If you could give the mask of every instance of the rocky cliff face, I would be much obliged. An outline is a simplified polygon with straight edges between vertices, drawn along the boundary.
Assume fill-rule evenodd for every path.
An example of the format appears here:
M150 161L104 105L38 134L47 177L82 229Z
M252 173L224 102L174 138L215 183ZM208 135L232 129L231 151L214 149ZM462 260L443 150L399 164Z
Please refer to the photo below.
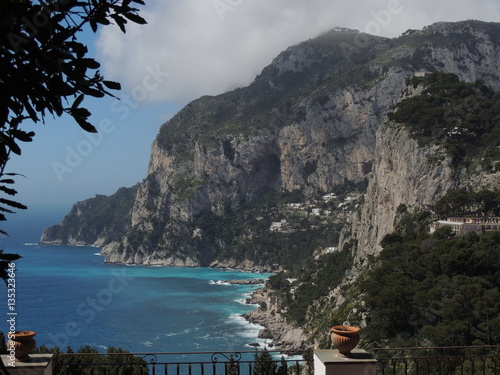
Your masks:
M455 171L449 158L439 162L430 161L435 154L441 152L439 147L420 148L415 140L411 138L407 130L386 125L380 128L377 135L376 155L373 172L370 177L365 201L360 210L352 216L352 238L357 240L358 248L356 261L362 264L368 255L377 255L381 249L380 242L385 235L394 231L395 221L399 205L404 205L412 209L426 208L430 206L450 189L457 187L458 179Z
M368 255L377 255L382 249L380 242L385 235L394 231L399 207L403 205L410 210L426 210L430 207L449 190L463 188L478 189L485 188L494 190L500 187L500 173L486 173L480 170L470 171L455 168L450 158L442 158L442 149L436 146L424 147L419 147L417 141L411 138L409 132L403 128L384 125L377 131L376 154L373 171L370 176L365 202L359 211L352 215L351 219L352 225L345 228L344 235L341 240L342 245L351 240L356 240L357 246L356 262L362 266Z
M203 97L189 104L161 128L153 145L147 177L140 185L130 211L130 223L123 227L119 236L99 238L107 261L112 262L190 266L211 265L227 245L223 240L212 238L194 225L195 219L205 213L223 215L237 211L245 204L270 191L302 191L306 197L331 192L334 187L362 181L370 176L370 184L362 210L352 218L352 229L346 229L342 241L355 238L358 243L357 261L361 262L369 254L377 254L379 241L392 227L397 208L402 203L416 208L431 203L460 181L447 160L434 165L426 160L437 150L420 148L404 131L381 127L406 88L405 80L417 74L439 70L455 73L463 80L469 81L482 78L495 89L500 89L500 25L469 21L458 23L433 25L421 31L412 31L396 39L379 38L350 31L334 31L288 49L278 56L249 86L215 97ZM44 235L46 241L66 241L53 230ZM71 241L93 242L76 233Z

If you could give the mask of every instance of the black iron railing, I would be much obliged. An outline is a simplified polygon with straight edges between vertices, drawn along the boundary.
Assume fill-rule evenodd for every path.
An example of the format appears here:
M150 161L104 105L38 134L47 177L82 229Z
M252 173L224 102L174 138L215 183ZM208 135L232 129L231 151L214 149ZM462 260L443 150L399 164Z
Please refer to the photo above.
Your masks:
M396 348L378 348L367 350L374 355L377 360L377 374L386 375L489 375L500 375L500 346L497 345L493 346L476 346L464 347L460 346L438 347L418 347Z
M272 351L250 351L246 352L195 352L173 353L112 353L108 354L80 353L61 354L54 360L54 375L272 375L276 374L283 375L313 375L313 361L304 359L301 353L292 353Z
M112 353L108 354L84 353L59 354L55 360L53 369L54 375L314 375L313 358L304 359L303 353L290 353L274 351L244 351L242 352L195 352L171 353ZM380 348L366 350L377 359L377 374L384 375L500 375L500 345L496 346L446 347Z

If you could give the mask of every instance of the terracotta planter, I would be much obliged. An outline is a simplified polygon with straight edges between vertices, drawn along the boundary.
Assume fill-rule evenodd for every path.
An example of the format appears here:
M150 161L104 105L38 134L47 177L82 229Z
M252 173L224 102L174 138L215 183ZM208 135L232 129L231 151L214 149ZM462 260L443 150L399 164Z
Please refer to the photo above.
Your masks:
M356 347L359 342L360 338L359 336L360 328L356 327L348 326L335 326L331 328L331 337L333 346L339 351L340 355L349 356L351 351Z
M32 331L15 331L14 334L8 334L9 339L7 343L7 350L10 351L12 347L15 352L14 356L16 361L23 362L31 361L29 355L33 350L36 346L36 342L33 337L37 334Z

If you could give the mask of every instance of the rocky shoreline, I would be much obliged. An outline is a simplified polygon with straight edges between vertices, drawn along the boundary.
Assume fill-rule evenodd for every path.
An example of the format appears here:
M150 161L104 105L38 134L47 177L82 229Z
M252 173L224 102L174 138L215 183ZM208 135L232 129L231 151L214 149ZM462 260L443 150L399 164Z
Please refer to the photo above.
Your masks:
M255 279L245 279L239 280L235 279L231 280L224 280L223 283L225 283L233 285L252 285L265 284L265 279L259 278Z
M265 288L260 288L254 290L250 296L245 300L247 304L257 305L260 306L253 311L240 315L250 323L256 324L262 327L259 331L257 338L266 340L266 344L260 344L256 342L249 342L248 345L258 348L262 346L271 349L281 351L304 351L307 347L307 337L302 329L295 327L287 322L281 311L269 294ZM224 285L254 285L265 284L266 280L262 278L253 278L255 279L226 280L216 281L213 283Z
M269 348L282 351L301 351L307 349L307 337L302 329L295 327L288 323L280 311L279 307L272 304L271 299L265 289L258 289L253 292L251 296L246 302L259 305L257 309L242 315L247 321L265 327L259 331L258 338L267 339L272 340L272 344L268 345Z

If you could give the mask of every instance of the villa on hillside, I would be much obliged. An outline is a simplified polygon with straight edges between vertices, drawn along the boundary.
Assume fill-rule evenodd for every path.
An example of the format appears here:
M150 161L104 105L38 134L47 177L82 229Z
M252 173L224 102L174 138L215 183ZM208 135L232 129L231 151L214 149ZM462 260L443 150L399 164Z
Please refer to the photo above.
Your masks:
M445 220L437 221L431 224L430 232L433 233L439 228L448 226L452 228L453 233L458 236L462 236L467 234L472 231L474 231L479 235L483 234L490 231L500 231L500 218L476 217L452 217Z

